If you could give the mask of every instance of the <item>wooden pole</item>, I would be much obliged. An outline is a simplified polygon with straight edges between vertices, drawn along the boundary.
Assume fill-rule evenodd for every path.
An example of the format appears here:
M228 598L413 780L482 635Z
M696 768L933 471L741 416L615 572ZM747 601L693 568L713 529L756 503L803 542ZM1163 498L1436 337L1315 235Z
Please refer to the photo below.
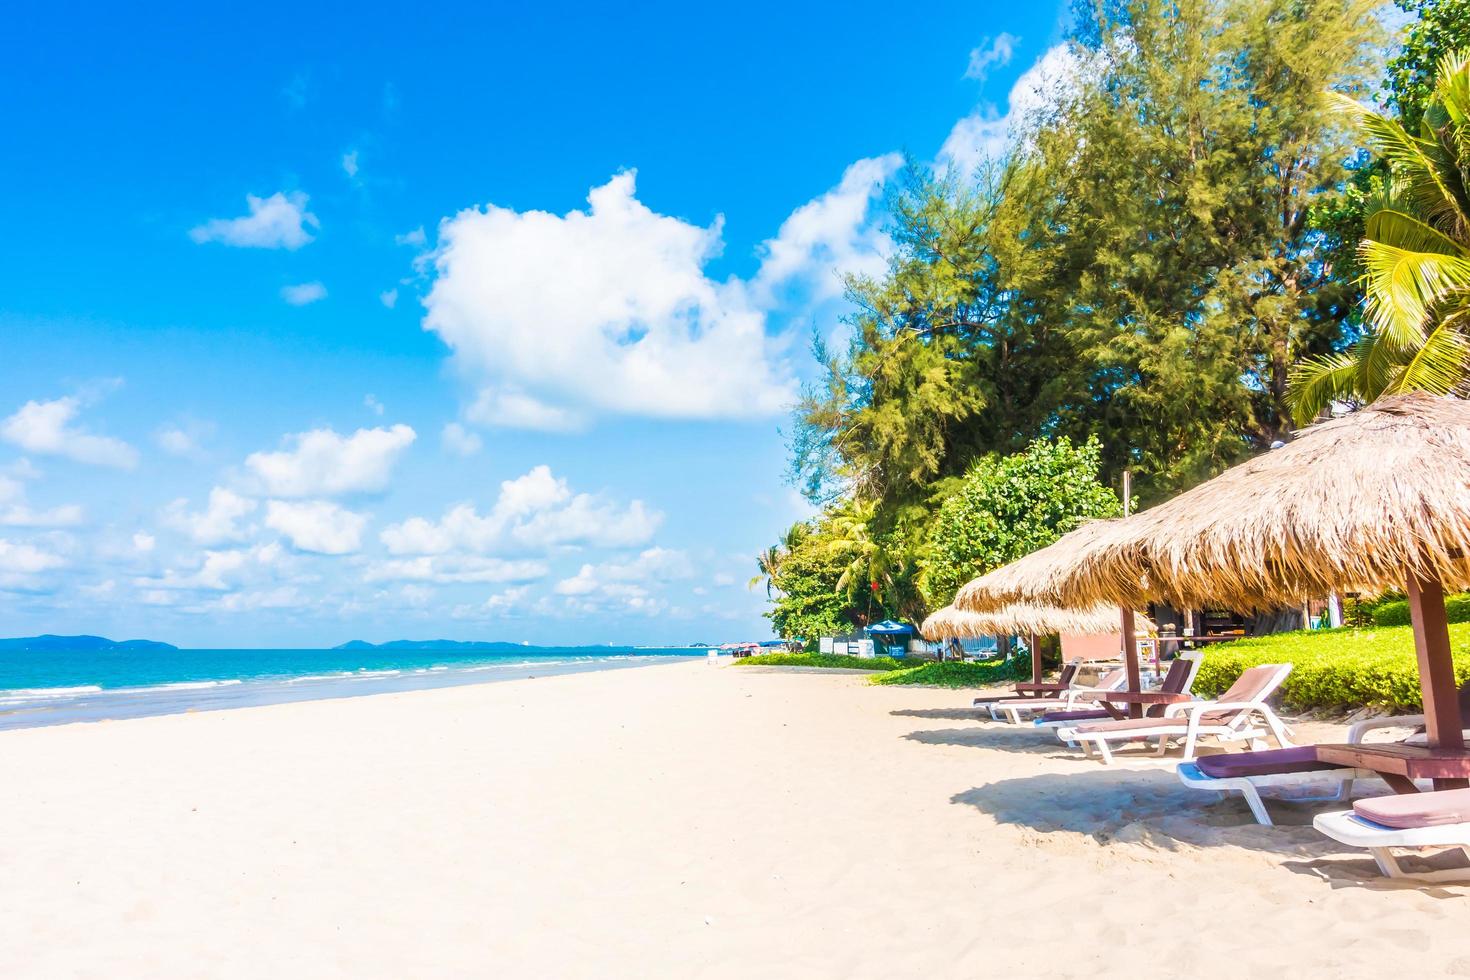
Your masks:
M1464 743L1442 586L1437 580L1423 579L1412 572L1408 579L1407 592L1419 671L1427 733L1430 747L1462 747Z
M1028 639L1030 644L1032 668L1032 681L1039 684L1042 680L1043 672L1041 651L1036 634L1031 634Z
M1135 611L1127 604L1120 607L1124 665L1126 670L1128 691L1133 692L1141 691L1141 681L1135 623ZM1131 508L1131 471L1125 469L1122 474L1122 509L1124 518L1130 515ZM1142 705L1130 704L1129 715L1134 718L1142 717Z

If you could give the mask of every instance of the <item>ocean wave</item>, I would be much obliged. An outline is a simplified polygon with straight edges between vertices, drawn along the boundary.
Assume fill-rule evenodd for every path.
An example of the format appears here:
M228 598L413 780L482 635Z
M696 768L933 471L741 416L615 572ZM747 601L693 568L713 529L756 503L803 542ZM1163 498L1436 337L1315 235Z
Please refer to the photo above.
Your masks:
M29 701L61 699L87 694L97 693L103 690L100 686L88 685L82 686L45 688L19 689L0 691L0 703L16 703Z
M243 679L222 679L218 680L179 682L125 689L128 693L154 691L201 690L224 686L231 686L243 683Z

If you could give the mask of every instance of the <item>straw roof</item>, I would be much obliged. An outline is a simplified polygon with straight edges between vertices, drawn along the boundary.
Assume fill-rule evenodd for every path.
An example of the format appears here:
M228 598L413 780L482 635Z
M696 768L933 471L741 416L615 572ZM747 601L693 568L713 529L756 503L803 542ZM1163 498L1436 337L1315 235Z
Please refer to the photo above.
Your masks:
M1136 605L1156 596L1184 605L1222 604L1241 609L1290 604L1337 590L1376 592L1404 585L1409 570L1456 590L1470 585L1470 402L1419 394L1387 397L1360 411L1312 426L1290 443L1256 457L1187 492L1135 516L1087 526L1067 566L1043 561L979 590L988 601L1017 597L1080 604L1110 601Z
M1002 635L1101 634L1117 633L1120 629L1119 612L1117 606L1100 606L1082 609L1067 609L1023 603L1014 603L983 613L967 612L952 605L944 607L929 616L920 627L923 637L932 640Z
M953 605L961 610L984 614L1014 602L1056 603L1062 593L1061 584L1078 567L1088 567L1091 556L1103 554L1119 519L1090 522L1065 535L1052 544L977 578L959 589ZM1079 604L1062 601L1063 605L1093 606L1093 599Z

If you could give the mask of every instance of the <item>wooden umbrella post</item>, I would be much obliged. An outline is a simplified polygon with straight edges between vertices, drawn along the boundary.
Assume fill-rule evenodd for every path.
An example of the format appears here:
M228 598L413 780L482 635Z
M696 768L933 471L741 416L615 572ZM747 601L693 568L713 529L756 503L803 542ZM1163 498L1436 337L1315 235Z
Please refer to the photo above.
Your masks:
M1141 681L1135 625L1135 612L1125 605L1121 611L1123 655L1127 678L1128 691L1137 692L1141 690ZM1138 718L1142 716L1142 704L1130 704L1128 708L1130 717Z
M1030 646L1032 667L1032 681L1035 683L1041 683L1043 674L1042 663L1042 657L1040 648L1036 634L1033 633L1028 637Z
M1442 585L1436 580L1420 578L1416 573L1410 573L1407 585L1407 594L1413 627L1413 634L1420 677L1427 734L1432 747L1460 747L1464 745L1454 669L1450 646Z

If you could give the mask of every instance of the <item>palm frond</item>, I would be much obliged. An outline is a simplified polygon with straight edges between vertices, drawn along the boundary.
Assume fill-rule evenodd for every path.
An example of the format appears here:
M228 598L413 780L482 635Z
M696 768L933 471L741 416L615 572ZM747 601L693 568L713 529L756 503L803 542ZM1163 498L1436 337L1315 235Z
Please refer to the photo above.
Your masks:
M1451 394L1466 378L1467 360L1470 356L1470 342L1451 322L1444 322L1432 331L1418 351L1403 367L1398 376L1385 390L1384 394L1396 394L1412 391L1421 391L1438 395Z
M1455 255L1411 250L1372 240L1366 240L1359 246L1364 268L1365 316L1376 334L1393 349L1415 349L1423 340L1431 306L1455 291L1470 287L1470 259Z
M1289 375L1288 403L1295 423L1301 427L1309 424L1335 402L1365 400L1357 386L1360 376L1360 362L1350 353L1339 353L1304 360L1294 366Z

